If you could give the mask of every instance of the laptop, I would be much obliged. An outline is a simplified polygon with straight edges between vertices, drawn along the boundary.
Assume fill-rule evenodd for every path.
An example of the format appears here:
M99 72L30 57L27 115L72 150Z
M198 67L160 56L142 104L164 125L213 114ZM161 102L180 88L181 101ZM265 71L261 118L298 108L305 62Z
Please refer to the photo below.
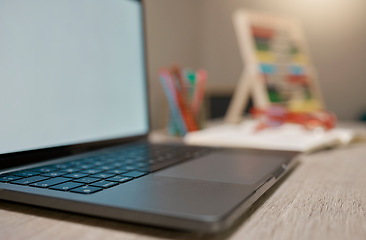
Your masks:
M0 134L0 199L93 216L169 228L212 233L227 229L267 190L295 165L297 153L238 149L225 149L167 144L148 143L149 123L148 94L144 35L143 4L139 0L87 0L83 1L65 0L0 0L0 53L0 107L1 111Z

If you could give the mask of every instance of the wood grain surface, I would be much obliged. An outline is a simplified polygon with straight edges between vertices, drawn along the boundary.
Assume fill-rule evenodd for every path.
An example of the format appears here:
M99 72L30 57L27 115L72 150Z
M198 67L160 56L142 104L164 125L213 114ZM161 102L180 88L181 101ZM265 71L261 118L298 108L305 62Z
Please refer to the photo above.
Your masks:
M366 144L356 144L345 148L323 151L302 157L300 164L288 175L284 178L257 201L252 207L229 231L214 235L207 235L169 230L120 222L85 216L19 204L0 200L0 240L26 239L31 240L54 239L104 239L108 240L121 239L237 239L277 239L281 240L290 239L366 239Z

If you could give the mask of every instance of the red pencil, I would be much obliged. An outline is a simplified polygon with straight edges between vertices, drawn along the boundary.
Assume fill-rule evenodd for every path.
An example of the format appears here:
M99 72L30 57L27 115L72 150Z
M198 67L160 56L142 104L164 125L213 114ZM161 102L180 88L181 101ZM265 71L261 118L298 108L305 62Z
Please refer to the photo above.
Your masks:
M198 70L196 74L197 77L196 82L196 87L194 92L193 99L191 104L191 108L193 112L194 115L197 116L200 110L202 102L203 102L205 86L207 78L207 72L204 70Z
M186 123L187 129L189 131L196 131L199 129L197 123L191 110L188 104L185 100L182 93L176 89L176 93L178 105L180 109L185 123Z
M188 131L194 131L199 130L198 125L196 121L190 105L188 95L186 90L187 90L186 82L183 79L181 70L179 66L175 65L171 68L172 75L171 73L171 75L176 78L176 92L177 102L181 112Z

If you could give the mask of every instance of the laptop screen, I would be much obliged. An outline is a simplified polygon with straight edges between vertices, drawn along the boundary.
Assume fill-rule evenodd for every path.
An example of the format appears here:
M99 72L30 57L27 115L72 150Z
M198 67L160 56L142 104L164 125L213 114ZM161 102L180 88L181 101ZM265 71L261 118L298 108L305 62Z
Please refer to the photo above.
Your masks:
M147 134L148 128L148 118L144 58L142 10L140 1L124 0L0 0L0 154L120 138Z

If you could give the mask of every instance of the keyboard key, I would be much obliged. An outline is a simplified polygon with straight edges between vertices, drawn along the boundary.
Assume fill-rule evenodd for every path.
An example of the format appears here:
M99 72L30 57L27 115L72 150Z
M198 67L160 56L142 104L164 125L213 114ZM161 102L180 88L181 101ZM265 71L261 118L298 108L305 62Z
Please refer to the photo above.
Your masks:
M136 162L137 160L133 158L126 158L128 159L124 159L123 162L123 163L128 164L132 164Z
M65 163L62 163L54 165L56 168L61 169L71 168L71 167L75 164L69 162Z
M49 179L48 177L38 176L31 176L33 177L24 178L19 180L11 181L11 183L23 185L25 185L36 182L41 181L48 179Z
M122 169L113 169L115 170L111 170L107 171L107 173L120 174L127 172L129 171Z
M38 168L33 168L30 170L37 172L45 173L52 172L58 169L54 167L40 167Z
M80 169L76 168L65 168L63 169L59 169L59 171L70 173L72 173L80 171Z
M62 191L69 191L71 189L83 186L84 185L83 183L67 182L65 183L63 183L50 187L50 189Z
M108 178L113 176L116 174L108 173L100 173L92 175L88 176L90 177L99 178Z
M77 160L70 161L73 163L74 167L75 166L79 167L81 165L86 164L86 159L79 159Z
M17 176L24 177L28 177L35 176L40 174L39 172L35 172L27 170L23 170L21 171L13 172L10 174Z
M95 174L103 171L99 169L89 169L81 171L82 173L91 174Z
M38 182L36 182L29 185L31 186L45 188L47 188L51 186L65 182L70 181L70 179L69 178L57 177L55 178L53 178L46 180Z
M97 161L92 163L95 165L93 166L98 167L103 166L103 162L101 161Z
M82 187L76 188L71 190L71 192L77 193L88 194L94 193L99 191L103 189L104 188L89 186L84 186Z
M87 169L91 168L94 166L90 164L83 164L78 166L79 168L84 170Z
M135 166L139 168L140 167L147 167L150 165L148 163L144 162L138 162L134 164Z
M82 173L72 173L65 175L62 177L75 178L80 178L88 176L88 174Z
M112 181L122 183L132 180L134 178L124 176L120 176L119 175L109 178L105 179L108 181Z
M86 184L91 183L102 180L99 178L98 178L84 177L86 178L74 179L73 182L86 183Z
M99 169L103 171L113 170L114 167L112 166L103 166L96 168Z
M22 178L18 176L6 175L1 175L0 178L0 182L9 182L15 180L21 179Z
M56 177L61 176L67 173L61 172L47 172L49 173L40 174L43 176L52 177Z
M113 170L113 168L118 168L123 166L124 164L120 162L116 162L111 165Z
M100 187L105 188L107 188L118 185L118 182L112 182L103 180L101 181L95 182L90 184L90 186Z
M120 168L122 170L131 171L136 169L138 167L131 165L130 165Z
M152 165L156 163L156 162L158 162L153 159L150 159L146 162L150 165Z
M121 174L124 176L136 178L143 176L147 174L147 172L131 171L129 172Z
M152 172L152 168L150 167L142 167L135 169L140 172L146 172L147 173Z

